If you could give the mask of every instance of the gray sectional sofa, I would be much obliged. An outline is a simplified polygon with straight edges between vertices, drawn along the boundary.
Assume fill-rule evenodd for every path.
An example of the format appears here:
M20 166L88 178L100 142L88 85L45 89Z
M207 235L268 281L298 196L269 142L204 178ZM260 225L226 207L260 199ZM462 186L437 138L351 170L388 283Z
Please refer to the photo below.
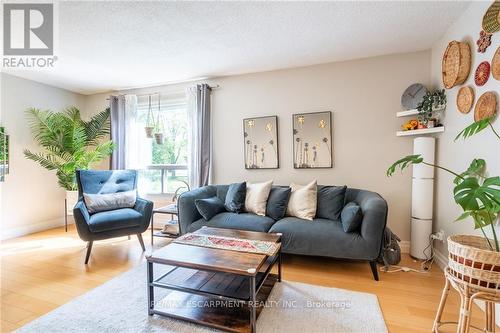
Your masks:
M195 205L195 200L217 196L224 203L229 185L209 185L182 194L178 201L180 233L183 234L194 231L204 226L274 233L282 233L282 249L284 253L328 257L343 259L364 260L369 262L375 280L378 280L376 262L381 250L384 230L386 225L388 207L386 201L377 193L359 189L347 188L345 196L345 204L355 201L361 208L363 217L360 229L349 233L345 232L340 221L316 218L312 221L304 220L293 217L285 217L276 221L268 216L260 216L249 213L239 213L223 212L216 215L207 221L202 218ZM317 200L322 200L319 196Z

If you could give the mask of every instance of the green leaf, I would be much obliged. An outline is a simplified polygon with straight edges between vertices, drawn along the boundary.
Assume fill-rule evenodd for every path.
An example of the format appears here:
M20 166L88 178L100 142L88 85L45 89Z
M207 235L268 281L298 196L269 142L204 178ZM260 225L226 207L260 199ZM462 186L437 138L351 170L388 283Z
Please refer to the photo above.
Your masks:
M456 203L462 207L464 211L473 211L486 208L487 209L493 209L500 201L500 177L497 176L486 179L482 185L480 185L478 179L473 177L468 177L454 187L454 196Z
M463 220L471 216L471 212L469 211L467 211L463 213L455 220L455 222Z
M405 157L401 159L400 159L390 166L385 174L389 177L393 175L395 171L398 167L402 170L403 170L410 165L414 164L418 164L423 162L423 158L419 155L409 155Z
M492 120L492 117L488 118L486 118L475 122L465 128L458 134L454 140L458 140L462 136L464 140L478 133L488 127L490 123L490 120Z
M483 175L485 170L486 164L485 160L481 159L474 159L471 163L466 171L460 174L461 177L457 177L453 180L455 184L459 184L463 178L467 177L465 176L482 177Z

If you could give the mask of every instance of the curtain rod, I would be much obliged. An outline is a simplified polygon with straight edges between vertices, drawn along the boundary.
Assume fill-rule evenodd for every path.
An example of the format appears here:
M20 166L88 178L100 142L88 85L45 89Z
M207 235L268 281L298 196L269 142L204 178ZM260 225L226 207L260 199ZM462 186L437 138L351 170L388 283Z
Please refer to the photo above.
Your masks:
M162 94L174 94L177 92L151 92L153 93L136 94L137 97L148 96L150 96ZM220 88L220 85L217 85L213 86L209 86L210 89L216 89ZM134 95L132 94L122 94L125 95ZM105 99L108 100L109 100L109 98Z

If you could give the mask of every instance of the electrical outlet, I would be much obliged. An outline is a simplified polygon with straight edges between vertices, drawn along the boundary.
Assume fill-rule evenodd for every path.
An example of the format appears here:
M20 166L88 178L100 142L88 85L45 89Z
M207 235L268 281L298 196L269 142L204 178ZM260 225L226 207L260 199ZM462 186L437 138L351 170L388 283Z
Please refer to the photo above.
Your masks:
M444 229L443 231L442 229L437 232L433 233L431 236L432 239L438 240L442 242L446 241L445 240L445 236Z

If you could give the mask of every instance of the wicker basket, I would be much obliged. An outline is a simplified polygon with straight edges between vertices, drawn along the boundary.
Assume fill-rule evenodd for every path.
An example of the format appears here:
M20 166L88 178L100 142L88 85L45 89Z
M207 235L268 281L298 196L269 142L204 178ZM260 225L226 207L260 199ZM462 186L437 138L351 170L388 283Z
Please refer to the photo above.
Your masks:
M493 289L500 289L500 252L490 251L486 239L482 237L467 235L455 235L448 237L449 262L448 263L449 271L453 276L470 284Z
M466 81L469 75L471 64L471 53L469 44L466 42L451 41L448 45L443 56L442 63L442 78L445 88L449 89Z

